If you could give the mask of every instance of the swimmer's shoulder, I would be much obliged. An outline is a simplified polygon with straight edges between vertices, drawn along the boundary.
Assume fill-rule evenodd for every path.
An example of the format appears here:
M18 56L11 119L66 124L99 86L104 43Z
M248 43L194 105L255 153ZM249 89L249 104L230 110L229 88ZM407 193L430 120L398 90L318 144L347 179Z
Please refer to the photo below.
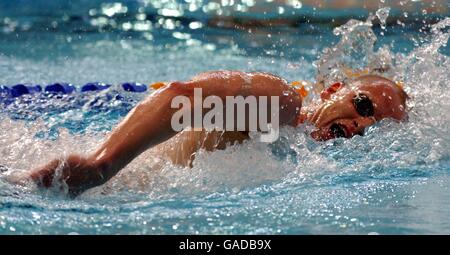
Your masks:
M267 83L267 82L284 86L288 85L287 81L279 76L271 73L258 71L250 72L246 72L234 70L217 70L215 71L209 71L201 73L191 78L191 81L214 80L233 80L238 79L247 82L263 83Z

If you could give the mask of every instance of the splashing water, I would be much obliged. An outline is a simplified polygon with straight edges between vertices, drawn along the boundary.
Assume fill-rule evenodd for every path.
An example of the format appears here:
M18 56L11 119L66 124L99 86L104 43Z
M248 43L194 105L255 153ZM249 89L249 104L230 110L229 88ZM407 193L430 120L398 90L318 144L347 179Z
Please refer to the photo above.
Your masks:
M321 89L339 81L345 81L349 79L353 79L358 76L364 74L375 74L384 76L392 79L395 75L395 71L393 65L393 55L387 46L382 47L377 51L375 51L375 45L377 38L372 29L375 16L371 16L365 21L351 20L344 25L334 29L334 34L341 37L339 43L333 47L325 49L320 59L315 63L317 70L316 80L320 86ZM389 8L384 8L377 11L377 16L381 24L383 31L385 28L385 22L389 13Z
M270 145L251 140L241 145L212 153L203 151L199 153L192 169L176 167L166 162L151 150L143 153L107 184L90 190L73 201L48 191L37 191L35 187L15 187L0 177L0 232L39 233L250 233L446 233L450 232L448 203L450 128L449 57L439 52L448 42L450 22L448 18L432 26L425 42L407 54L393 53L387 44L375 50L377 38L372 26L373 16L364 21L352 20L334 30L334 34L342 38L337 44L324 50L318 62L316 80L326 86L337 80L354 78L348 70L368 71L402 81L409 96L409 122L401 123L385 120L368 129L365 136L317 143L307 135L304 127L282 129L280 140ZM14 170L19 172L75 151L89 153L104 139L108 131L142 98L128 93L123 101L111 99L117 92L114 87L103 94L76 95L66 99L35 97L23 98L3 108L0 117L0 139L1 175L8 175ZM133 72L146 80L186 78L205 67L201 63L207 63L208 69L221 68L252 70L255 66L242 65L250 60L261 70L278 73L291 77L298 77L299 69L285 69L290 63L281 59L273 66L272 59L254 58L224 51L206 52L200 47L192 46L172 53L164 52L155 54L159 60L169 59L182 64L166 71L167 63L161 66L139 57L134 57L141 64L123 63L129 72L145 63L149 74L138 71ZM72 72L66 70L63 76L76 79L84 72L89 77L108 75L119 81L129 77L122 73L115 74L107 68L108 59L112 61L109 69L120 70L120 66L107 55L97 60L94 55L81 60L73 59L71 63L78 68ZM32 63L14 57L15 64L51 71L48 75L55 77L61 70L43 61ZM376 13L378 18L383 25L389 13L386 9ZM133 52L133 48L117 50L118 54L128 55ZM300 77L312 77L314 71L307 69ZM97 62L101 71L91 73ZM307 66L312 64L305 61L296 64ZM195 59L192 63L184 58Z
M389 16L389 13L391 9L390 7L385 7L376 11L376 15L380 22L381 29L384 30L386 29L386 21ZM381 32L381 35L384 35L384 32Z

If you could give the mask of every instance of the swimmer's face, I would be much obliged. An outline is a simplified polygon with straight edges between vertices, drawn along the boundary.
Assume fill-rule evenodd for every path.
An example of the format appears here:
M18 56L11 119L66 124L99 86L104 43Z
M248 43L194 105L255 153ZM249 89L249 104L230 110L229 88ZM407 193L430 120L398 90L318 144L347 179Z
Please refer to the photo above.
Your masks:
M407 116L405 106L406 94L390 80L377 76L365 76L359 78L349 85L336 84L321 93L321 102L314 107L313 111L305 116L306 120L314 124L318 128L310 134L317 140L326 140L339 137L344 137L349 138L357 134L363 134L365 128L385 118L392 118L396 120L404 120Z

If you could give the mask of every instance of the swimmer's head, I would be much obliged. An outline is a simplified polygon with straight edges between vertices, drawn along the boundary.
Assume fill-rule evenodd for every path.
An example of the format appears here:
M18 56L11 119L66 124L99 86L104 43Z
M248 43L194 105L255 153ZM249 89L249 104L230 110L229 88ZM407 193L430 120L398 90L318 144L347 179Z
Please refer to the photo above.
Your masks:
M400 121L406 119L407 115L406 108L406 101L408 97L402 88L390 80L379 76L372 75L368 75L357 78L349 84L337 83L322 91L321 96L321 102L313 107L312 111L308 113L304 113L303 119L315 125L317 129L311 133L312 137L318 140L326 140L339 137L344 137L349 138L357 134L363 134L365 128L385 118L391 118Z

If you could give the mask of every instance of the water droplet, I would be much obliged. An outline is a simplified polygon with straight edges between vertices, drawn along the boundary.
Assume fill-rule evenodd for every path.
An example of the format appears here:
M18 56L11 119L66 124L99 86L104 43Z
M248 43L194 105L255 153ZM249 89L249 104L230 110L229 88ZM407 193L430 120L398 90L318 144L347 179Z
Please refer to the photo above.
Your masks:
M376 15L378 18L379 19L381 28L384 30L386 29L386 21L389 15L391 8L389 7L385 7L376 11Z

